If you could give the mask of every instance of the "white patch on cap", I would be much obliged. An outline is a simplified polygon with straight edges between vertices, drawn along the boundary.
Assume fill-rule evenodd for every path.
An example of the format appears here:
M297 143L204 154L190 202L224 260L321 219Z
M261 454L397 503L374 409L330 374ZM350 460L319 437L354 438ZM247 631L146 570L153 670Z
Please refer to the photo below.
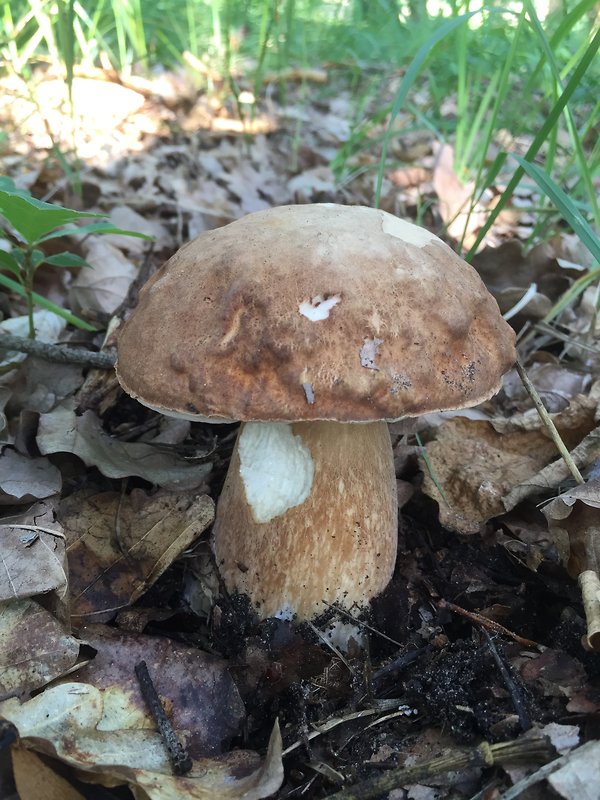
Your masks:
M384 341L383 339L375 338L373 339L365 339L364 343L359 352L360 361L362 366L368 369L379 370L374 360L379 356L379 347Z
M254 519L259 523L265 523L293 508L303 503L310 495L314 472L314 466L310 451L302 441L301 437L293 434L291 427L288 423L274 423L250 422L245 425L240 436L238 447L240 462L240 473L244 486L247 501L251 508Z
M328 318L330 310L341 301L341 295L334 295L330 296L325 299L322 295L317 295L309 301L304 301L298 305L299 312L313 322L320 321Z
M315 397L311 382L306 382L302 384L305 394L306 400L308 404L315 404Z
M382 216L382 228L383 232L396 237L407 243L420 247L424 247L432 242L440 242L439 238L426 229L396 217L386 212L381 212Z

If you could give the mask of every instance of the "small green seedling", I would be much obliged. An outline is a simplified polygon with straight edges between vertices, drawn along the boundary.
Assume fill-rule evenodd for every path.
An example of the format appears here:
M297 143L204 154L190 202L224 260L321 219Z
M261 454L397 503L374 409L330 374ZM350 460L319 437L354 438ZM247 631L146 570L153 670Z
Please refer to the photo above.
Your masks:
M87 330L94 330L93 326L34 292L33 287L35 272L43 264L61 268L92 267L84 258L67 250L54 255L46 255L41 247L47 241L65 236L114 233L150 239L147 235L117 228L101 214L72 210L38 200L25 191L17 189L13 181L0 175L0 236L10 243L10 250L0 249L0 284L26 298L29 323L29 337L36 338L33 320L33 309L35 305L48 309L75 326ZM72 223L85 219L99 220L78 226ZM4 272L10 272L15 278L8 277Z

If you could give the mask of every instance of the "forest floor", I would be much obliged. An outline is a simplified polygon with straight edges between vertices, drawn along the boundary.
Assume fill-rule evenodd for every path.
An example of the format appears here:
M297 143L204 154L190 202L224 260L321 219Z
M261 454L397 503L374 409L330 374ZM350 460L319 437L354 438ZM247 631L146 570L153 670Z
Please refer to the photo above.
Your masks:
M257 798L387 797L399 800L600 798L600 678L598 605L598 335L595 287L578 294L550 328L544 316L593 262L576 236L559 227L551 238L527 249L539 199L533 185L522 184L479 248L473 263L520 337L520 357L586 482L576 484L514 369L506 375L501 393L476 409L391 424L401 517L398 561L393 579L366 619L369 648L340 653L323 641L327 619L297 627L281 620L257 621L241 597L223 597L210 555L209 530L235 437L235 426L168 420L123 395L113 372L4 352L0 385L3 448L0 469L4 571L0 577L0 716L4 717L1 797L10 797L15 782L22 797ZM258 107L203 95L180 73L119 83L101 71L75 77L71 115L63 83L48 75L30 92L16 78L3 80L0 119L4 133L1 171L37 198L107 215L116 227L146 233L154 242L117 234L69 238L69 247L94 267L78 271L41 266L35 291L95 325L96 333L76 330L46 311L37 312L41 340L110 351L115 336L102 343L111 317L124 318L135 303L139 285L184 243L206 231L272 205L318 202L373 205L383 123L356 140L354 93L334 71L315 70L269 85ZM452 148L399 114L383 179L379 207L432 230L468 250L506 182L506 174L465 214L473 190L454 173ZM175 775L139 690L134 667L143 659L193 767L185 776ZM28 335L22 298L4 293L0 333ZM502 146L520 154L529 144L506 135ZM395 88L387 85L371 103L388 102ZM586 617L577 580L588 583ZM457 113L450 98L444 114Z

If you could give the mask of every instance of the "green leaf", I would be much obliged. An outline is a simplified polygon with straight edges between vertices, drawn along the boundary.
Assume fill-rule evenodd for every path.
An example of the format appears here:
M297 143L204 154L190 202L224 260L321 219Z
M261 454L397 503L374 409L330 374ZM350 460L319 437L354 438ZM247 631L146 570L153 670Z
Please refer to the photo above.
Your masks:
M43 251L38 249L33 249L30 254L31 262L30 262L33 269L37 269L45 260L45 255Z
M19 264L12 254L4 251L0 249L0 269L4 269L8 270L18 276L19 276L20 272Z
M450 19L441 24L419 49L408 68L396 93L384 137L377 175L374 206L379 207L381 193L389 143L393 133L395 120L402 108L412 86L423 66L429 58L436 45L457 28L463 24L481 10L470 12Z
M0 176L0 190L10 192L17 192L16 186L13 180L6 176Z
M58 267L65 267L69 268L76 267L84 267L93 268L85 259L78 255L66 251L58 254L47 257L44 263Z
M555 126L566 105L579 86L582 77L593 60L600 46L600 28L595 33L592 40L571 76L565 88L560 95L549 112L547 118L534 137L525 155L525 161L531 163ZM484 224L479 231L476 239L465 257L467 261L470 261L500 213L510 200L525 171L520 165L512 176Z
M69 323L78 328L89 331L97 330L91 325L65 309L58 306L37 293L32 292L31 296L35 304L52 312L64 319ZM27 293L23 286L10 278L0 273L0 285L12 291L21 296L26 297Z
M589 224L569 197L538 165L528 161L520 156L513 155L528 175L537 183L540 188L552 201L562 214L573 230L599 264L600 262L600 241Z
M126 230L116 227L108 220L103 222L91 223L81 226L75 226L70 228L52 232L40 238L39 241L43 242L66 235L86 235L95 233L104 234L119 234L141 238L152 241L154 237L138 232Z
M32 245L42 240L44 236L53 230L77 219L86 218L97 218L103 215L89 212L81 212L61 207L35 199L23 192L0 189L0 211L12 226L28 244Z

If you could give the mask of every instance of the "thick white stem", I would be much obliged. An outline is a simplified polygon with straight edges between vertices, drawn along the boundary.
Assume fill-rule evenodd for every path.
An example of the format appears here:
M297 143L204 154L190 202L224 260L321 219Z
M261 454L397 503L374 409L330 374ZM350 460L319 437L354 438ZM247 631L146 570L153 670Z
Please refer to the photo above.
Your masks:
M397 543L397 497L392 452L386 423L348 424L321 421L298 423L249 423L238 439L218 507L213 536L213 547L217 564L228 591L247 594L261 617L278 616L309 620L336 603L347 609L362 609L385 588L393 573Z

